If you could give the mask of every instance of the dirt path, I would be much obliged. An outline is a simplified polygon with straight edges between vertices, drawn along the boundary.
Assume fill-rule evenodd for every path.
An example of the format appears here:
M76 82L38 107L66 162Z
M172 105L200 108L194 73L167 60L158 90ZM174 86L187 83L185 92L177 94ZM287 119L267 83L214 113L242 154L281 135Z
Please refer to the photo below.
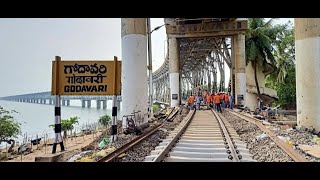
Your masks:
M94 136L91 134L79 137L73 138L74 139L69 138L65 141L64 142L65 148L67 152L72 151L78 149L80 150L81 148L90 144L95 138L99 137L102 133L103 132L98 132L94 134ZM25 155L22 156L22 161L21 161L21 157L20 155L13 159L5 162L34 162L35 161L35 157L40 156L51 154L52 148L52 146L48 146L46 147L42 144L38 146L38 150L36 146L33 146L33 150L32 153ZM58 144L57 148L57 152L60 152L60 147Z

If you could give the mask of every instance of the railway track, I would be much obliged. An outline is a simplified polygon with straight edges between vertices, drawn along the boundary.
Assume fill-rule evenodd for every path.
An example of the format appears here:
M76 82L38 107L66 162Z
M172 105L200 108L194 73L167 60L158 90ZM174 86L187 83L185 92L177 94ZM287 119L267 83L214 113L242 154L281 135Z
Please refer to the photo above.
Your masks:
M98 162L110 162L117 158L118 156L132 148L136 145L140 143L149 137L156 132L163 126L163 124L159 124L155 126L150 130L144 133L133 140L129 142L117 149L113 152L102 158L97 161Z
M244 120L256 125L259 128L268 135L269 138L273 141L287 154L296 162L311 162L308 160L300 154L293 149L287 144L283 141L277 137L277 135L272 132L272 131L268 129L260 122L256 119L252 117L236 112L232 110L228 110L226 111Z
M230 124L224 120L214 111L209 110L199 111L191 110L181 123L170 133L168 137L161 142L151 153L150 155L145 158L145 162L236 162L255 161L247 148L246 150L246 144L240 141L240 138Z
M157 125L156 125L151 129L149 131L145 132L141 135L117 149L113 152L102 158L97 161L99 162L110 162L116 159L118 156L132 148L145 140L151 136L159 130L164 124L159 124ZM173 108L165 119L164 121L170 120L168 121L170 121L176 116L180 109L181 108Z

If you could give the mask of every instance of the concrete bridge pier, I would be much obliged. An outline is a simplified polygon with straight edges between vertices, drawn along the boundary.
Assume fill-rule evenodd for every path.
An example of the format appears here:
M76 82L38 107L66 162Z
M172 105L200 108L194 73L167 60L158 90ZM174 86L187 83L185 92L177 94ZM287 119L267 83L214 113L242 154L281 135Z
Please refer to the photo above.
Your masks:
M97 109L99 109L101 108L101 100L96 100L97 105L96 103Z
M146 18L122 18L121 21L122 62L122 95L124 115L128 115L135 111L140 111L143 116L147 115L148 104L147 69L147 45ZM127 126L126 119L123 122L123 128Z
M117 110L120 110L120 101L117 100L116 103Z
M62 100L62 106L65 106L66 104L66 100Z
M107 100L102 100L103 108L103 109L107 109Z
M179 71L179 48L177 40L177 38L169 37L169 76L170 96L170 107L175 107L179 106L180 98L180 90L179 86L180 82Z
M320 129L320 114L318 110L320 109L320 99L319 92L320 82L319 78L320 72L320 18L295 18L294 22L295 30L295 42L296 72L296 84L297 118L297 123L298 127L315 128L319 133Z
M91 108L91 100L87 100L87 107L90 108Z
M85 100L81 100L82 106L83 109L85 106Z
M239 34L233 36L234 55L235 69L235 104L241 105L245 105L246 103L246 72L245 49L245 35L241 34ZM254 98L256 97L255 95Z

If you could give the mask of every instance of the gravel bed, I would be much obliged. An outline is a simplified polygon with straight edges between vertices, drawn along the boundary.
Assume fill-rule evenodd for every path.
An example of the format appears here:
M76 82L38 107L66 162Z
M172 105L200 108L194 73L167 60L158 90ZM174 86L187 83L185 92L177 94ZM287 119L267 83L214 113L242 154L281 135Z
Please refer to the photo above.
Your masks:
M268 137L265 138L261 140L257 140L256 137L264 133L257 126L246 121L242 119L227 112L223 112L223 115L234 128L239 135L241 140L246 143L250 153L254 156L252 157L259 162L293 162L293 160L280 148Z
M158 131L150 137L134 147L125 153L126 154L123 158L119 158L114 161L117 162L140 162L144 161L144 158L149 155L151 151L155 149L155 147L159 145L159 144L162 140L160 139L165 139L166 136L169 135L169 131L172 131L181 121L188 111L184 109L183 109L181 115L178 111L178 113L172 122L167 122L169 121L164 122L164 126Z
M124 157L114 160L114 162L139 162L143 161L145 157L149 155L151 151L155 149L155 148L161 141L163 139L168 135L170 131L174 129L188 112L188 110L184 108L180 114L179 112L172 122L165 121L163 127L158 131L150 137L126 152ZM107 149L113 147L118 148L138 137L138 135L132 134L127 135L120 133L117 137L117 142L108 144L104 149ZM105 137L110 137L110 131L106 131L98 137L89 145L82 149L82 151L91 150L93 151L83 156L85 157L89 156L99 151L98 146L99 142ZM150 127L143 130L145 132L150 130L155 125L160 122L156 120L154 123L150 123ZM97 157L93 159L96 161L102 157ZM121 121L118 121L118 126L121 127ZM122 132L120 128L119 132Z
M274 128L269 129L274 132L277 136L281 136L286 138L290 138L288 140L292 142L293 142L293 149L295 149L298 153L302 155L307 159L312 162L320 162L320 158L317 158L313 156L306 153L297 146L300 145L308 145L313 146L311 145L316 145L316 143L312 141L313 139L318 137L318 136L306 131L295 129L289 129L287 130L283 129L282 131L281 126L281 125L276 124L272 124L270 125Z

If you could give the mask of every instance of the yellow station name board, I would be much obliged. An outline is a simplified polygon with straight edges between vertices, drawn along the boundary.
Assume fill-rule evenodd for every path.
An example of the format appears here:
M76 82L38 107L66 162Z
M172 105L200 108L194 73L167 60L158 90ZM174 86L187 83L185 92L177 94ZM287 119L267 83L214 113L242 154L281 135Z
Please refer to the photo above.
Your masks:
M52 95L121 95L121 61L114 60L108 61L61 61L57 60L52 62ZM114 67L117 65L117 68Z

